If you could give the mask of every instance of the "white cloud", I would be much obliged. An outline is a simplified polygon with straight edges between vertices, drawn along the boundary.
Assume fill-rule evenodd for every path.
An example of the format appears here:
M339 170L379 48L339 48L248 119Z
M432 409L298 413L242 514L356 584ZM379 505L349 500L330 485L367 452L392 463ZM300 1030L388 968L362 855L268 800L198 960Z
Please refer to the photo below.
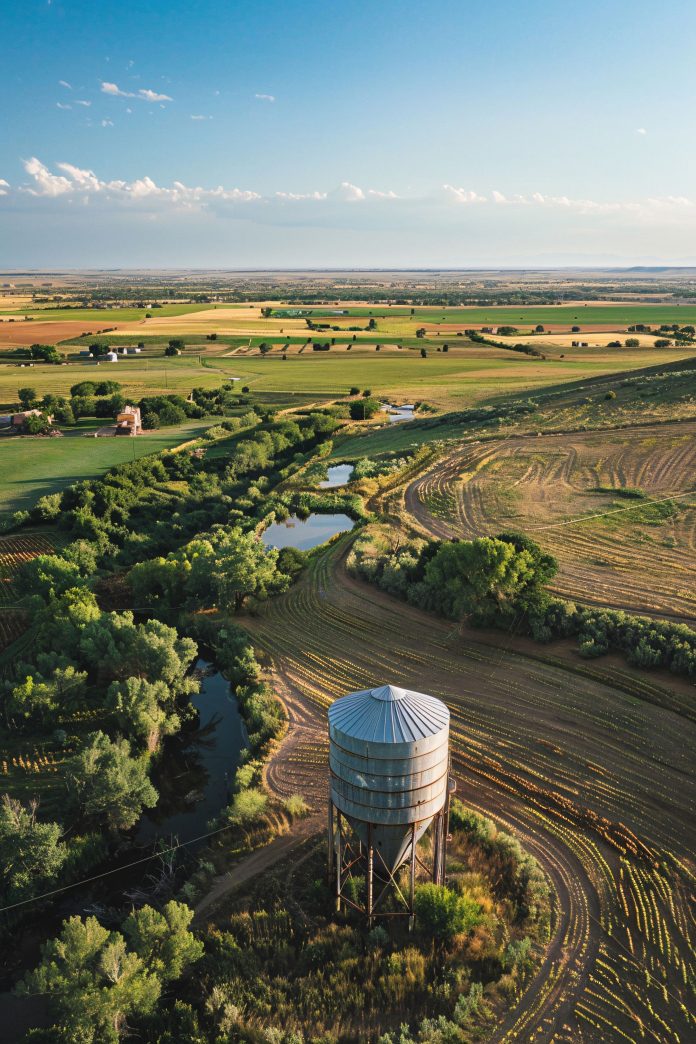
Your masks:
M307 193L296 193L290 192L278 191L274 193L274 198L280 201L288 201L292 202L309 200L316 201L322 201L327 199L328 193L316 191Z
M77 105L85 107L91 107L92 102L88 100L84 100L78 99L80 100L76 100L74 104Z
M640 127L641 128L637 128L636 133L643 136L647 135L648 132L647 132L646 128Z
M276 97L274 95L263 93L257 93L253 96L258 100L266 101L272 103L276 101Z
M72 85L68 82L64 80L59 80L58 83L61 86L67 89L72 90Z
M10 188L9 184L5 179L0 179L0 196L7 195Z
M126 91L119 88L117 84L105 81L101 82L101 91L106 94L116 97L132 98L147 101L152 103L157 102L164 102L173 100L169 95L142 88L135 92Z
M466 203L466 204L486 202L486 197L478 194L474 190L470 190L462 188L458 188L446 183L443 187L446 197L457 203Z
M348 202L358 202L365 200L365 193L361 188L349 182L345 181L330 194L333 198Z
M196 121L204 121L213 119L213 117L208 115L195 114L190 116L190 119Z
M72 109L72 105L59 102L56 102L56 107L62 110L70 110Z
M68 178L53 174L37 158L33 157L23 163L25 170L33 180L34 184L27 191L34 195L54 197L72 191L74 186Z
M404 199L394 192L360 187L348 181L329 191L277 191L271 194L220 185L213 188L187 185L178 180L164 187L147 174L132 181L102 179L94 171L65 162L57 163L53 171L34 156L23 164L30 183L10 190L6 182L1 183L4 196L16 200L29 196L46 199L99 197L108 206L140 206L157 213L166 208L184 211L199 211L250 204L258 205L257 215L273 213L273 208L307 208L303 215L323 213L334 216L341 207L372 207L408 205L414 215L416 204L432 207L490 208L509 214L538 210L614 220L628 219L634 227L637 222L662 227L696 221L696 199L680 196L649 197L637 200L601 201L535 192L527 194L505 194L497 190L482 194L473 189L444 185L439 194ZM102 126L112 126L111 120L102 120Z
M76 196L97 195L115 202L141 201L145 200L173 204L183 208L199 207L216 202L229 202L240 203L258 201L263 198L259 193L235 188L228 189L221 186L213 189L187 186L177 180L169 187L161 187L148 175L131 182L119 180L103 181L92 170L78 167L68 163L58 163L57 167L61 174L54 174L35 157L24 162L24 168L33 181L24 191L34 196L53 197L71 194ZM110 121L102 121L102 125L112 125Z
M107 127L111 127L115 125L114 124L112 120L106 118L101 120L101 125L103 128Z
M135 96L144 100L151 102L165 102L174 100L169 95L153 91L149 89L140 89Z

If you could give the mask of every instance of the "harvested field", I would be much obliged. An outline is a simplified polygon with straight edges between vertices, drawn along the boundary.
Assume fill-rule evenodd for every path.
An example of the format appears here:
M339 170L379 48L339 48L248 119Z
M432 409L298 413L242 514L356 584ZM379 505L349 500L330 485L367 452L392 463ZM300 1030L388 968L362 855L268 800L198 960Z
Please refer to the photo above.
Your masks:
M501 439L460 447L415 482L405 495L408 509L424 529L443 537L471 538L513 529L529 534L558 558L560 569L552 587L560 595L581 602L670 617L693 623L696 613L696 422L689 422L608 432L587 432ZM665 502L672 494L680 499Z
M0 607L10 605L16 602L21 595L16 585L16 581L19 570L24 563L40 555L53 553L55 549L53 542L44 535L24 532L17 535L0 536Z
M348 578L342 565L351 536L316 555L306 576L285 595L267 602L262 615L246 622L256 642L276 670L280 692L290 711L290 736L269 766L268 780L280 794L303 793L320 809L326 798L326 707L340 693L385 681L427 690L444 699L451 709L454 769L462 799L512 830L545 867L556 893L555 922L545 963L492 1039L568 1042L582 1040L688 1040L694 1029L687 996L689 853L694 833L687 759L696 736L687 709L688 697L675 692L672 711L659 706L671 683L608 664L586 665L542 647L530 647L533 657L504 646L499 649ZM677 807L671 797L676 791L683 796Z
M39 555L52 553L55 549L52 541L42 534L27 532L22 534L0 537L0 653L22 636L27 626L27 616L25 611L15 607L21 595L17 582L18 571L24 563Z
M70 320L56 322L24 321L18 321L11 323L6 319L0 322L0 347L24 347L35 343L50 344L59 344L64 341L77 337L84 333L96 333L101 327L101 323L97 320L86 321ZM122 324L115 323L113 328L120 329Z

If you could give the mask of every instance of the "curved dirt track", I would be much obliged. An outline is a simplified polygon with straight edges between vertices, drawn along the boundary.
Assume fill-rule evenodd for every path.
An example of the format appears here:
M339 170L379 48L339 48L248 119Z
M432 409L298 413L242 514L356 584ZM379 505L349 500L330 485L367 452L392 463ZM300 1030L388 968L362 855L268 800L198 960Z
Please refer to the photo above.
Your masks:
M554 554L560 565L553 589L565 598L693 623L696 619L696 422L681 422L613 431L503 438L460 446L417 479L405 491L405 508L424 532L441 537L471 538L519 528ZM614 492L596 490L641 489L647 499L628 499ZM647 504L673 495L680 499L650 508ZM593 515L604 516L569 524L570 520Z
M696 739L696 730L690 721L651 702L658 689L606 668L574 670L572 664L535 660L508 649L503 635L498 649L456 633L455 629L348 577L343 566L349 536L318 554L306 574L286 595L268 602L263 615L247 623L255 641L273 665L291 720L288 738L268 768L268 781L280 794L303 793L317 809L323 810L327 791L326 706L341 693L385 680L431 692L446 700L451 710L453 761L461 798L514 832L544 866L556 895L553 932L543 966L492 1039L511 1041L623 1040L686 1041L696 1030L687 1013L689 849L694 837L688 754Z

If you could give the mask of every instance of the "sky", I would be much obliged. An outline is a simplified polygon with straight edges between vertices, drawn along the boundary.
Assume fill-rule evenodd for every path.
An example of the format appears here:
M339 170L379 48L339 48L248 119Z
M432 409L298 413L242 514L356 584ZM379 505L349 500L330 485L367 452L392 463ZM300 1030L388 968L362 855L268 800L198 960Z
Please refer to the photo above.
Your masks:
M119 0L119 4L79 0L5 0L0 6L0 268L171 267L201 268L430 267L674 264L696 263L695 3L685 0L440 0L259 0L243 3L232 0Z

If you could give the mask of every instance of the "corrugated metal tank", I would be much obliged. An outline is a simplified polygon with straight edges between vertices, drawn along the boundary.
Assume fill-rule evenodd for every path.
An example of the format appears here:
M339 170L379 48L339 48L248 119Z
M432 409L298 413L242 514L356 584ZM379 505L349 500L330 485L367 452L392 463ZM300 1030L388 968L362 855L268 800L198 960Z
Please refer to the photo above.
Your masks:
M409 853L414 823L416 827L416 840L426 831L434 816L443 809L447 798L449 758L449 712L445 704L435 697L389 685L351 693L335 701L329 709L331 796L333 803L348 819L361 841L368 845L368 837L390 871L394 871Z

